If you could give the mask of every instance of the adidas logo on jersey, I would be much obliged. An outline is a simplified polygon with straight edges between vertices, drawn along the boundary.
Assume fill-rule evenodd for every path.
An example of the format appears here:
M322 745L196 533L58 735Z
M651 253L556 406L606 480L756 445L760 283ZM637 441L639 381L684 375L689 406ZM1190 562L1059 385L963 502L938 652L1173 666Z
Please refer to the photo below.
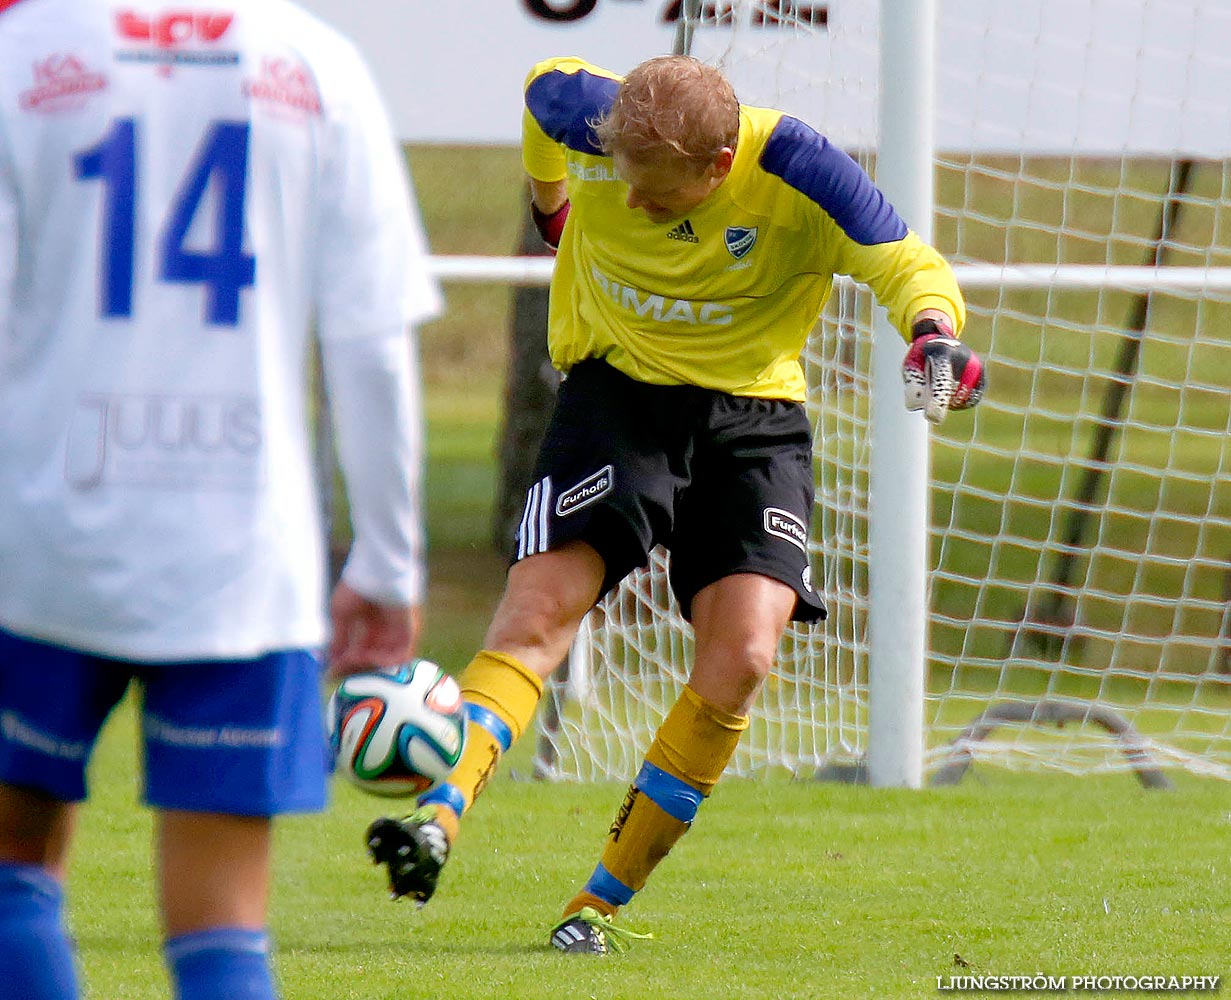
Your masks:
M681 223L675 227L667 234L667 238L674 240L697 244L700 242L698 237L693 229L690 221L686 219Z

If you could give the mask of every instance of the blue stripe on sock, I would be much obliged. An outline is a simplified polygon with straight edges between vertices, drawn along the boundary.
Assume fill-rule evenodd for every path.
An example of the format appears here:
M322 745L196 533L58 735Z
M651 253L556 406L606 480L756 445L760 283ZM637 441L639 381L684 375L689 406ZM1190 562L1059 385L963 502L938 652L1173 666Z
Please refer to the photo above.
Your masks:
M632 898L635 893L633 889L614 877L600 862L587 882L583 890L615 906L622 906L627 904Z
M501 718L489 709L467 701L465 707L468 720L485 729L499 744L502 752L507 752L513 740L511 729Z
M692 823L703 797L701 791L688 784L681 779L646 761L643 765L634 782L634 786L649 797L652 801L671 816L685 823Z
M417 805L432 804L438 804L447 807L460 817L465 810L465 800L461 791L454 785L450 783L443 783L420 797L417 801Z

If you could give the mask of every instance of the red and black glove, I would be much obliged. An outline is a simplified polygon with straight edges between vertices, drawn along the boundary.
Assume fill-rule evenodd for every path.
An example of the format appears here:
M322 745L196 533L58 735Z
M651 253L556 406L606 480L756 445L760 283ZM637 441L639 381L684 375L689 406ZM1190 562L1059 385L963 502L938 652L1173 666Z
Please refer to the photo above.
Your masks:
M912 326L912 341L902 365L906 408L912 411L923 409L926 418L933 423L941 423L949 410L962 410L975 406L982 398L986 385L986 374L981 358L955 337L947 324L931 319L921 319Z
M542 212L532 200L531 207L532 220L545 243L554 251L558 249L561 237L570 209L570 202L566 199L557 210L549 214Z

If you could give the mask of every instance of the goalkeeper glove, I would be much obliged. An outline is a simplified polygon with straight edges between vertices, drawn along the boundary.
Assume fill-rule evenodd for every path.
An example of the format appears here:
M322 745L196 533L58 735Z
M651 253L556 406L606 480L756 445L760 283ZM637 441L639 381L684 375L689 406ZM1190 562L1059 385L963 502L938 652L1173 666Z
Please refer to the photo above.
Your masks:
M986 384L986 373L981 359L968 347L955 338L946 324L930 319L921 319L912 326L912 341L902 365L906 408L911 411L923 409L926 417L931 423L941 423L948 411L967 409L977 404L983 396Z
M563 229L570 210L570 202L566 199L557 210L549 214L542 212L532 199L531 206L532 220L545 243L554 251L558 249Z

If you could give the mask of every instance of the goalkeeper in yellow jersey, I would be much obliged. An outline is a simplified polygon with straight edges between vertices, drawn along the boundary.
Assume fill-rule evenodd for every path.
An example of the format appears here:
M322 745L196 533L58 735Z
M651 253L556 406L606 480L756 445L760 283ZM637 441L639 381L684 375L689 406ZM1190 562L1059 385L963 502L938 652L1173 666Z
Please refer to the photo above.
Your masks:
M468 746L450 781L424 796L410 817L378 820L368 831L373 858L388 865L392 892L425 902L433 892L462 816L490 778L501 756L529 725L546 679L562 662L585 614L660 542L671 552L670 583L697 640L690 678L659 730L610 830L600 861L550 934L561 951L602 954L628 934L611 922L694 819L733 755L787 622L823 619L826 608L811 582L807 546L814 491L811 438L800 353L839 273L870 286L909 345L903 365L907 404L935 421L980 400L984 366L956 337L964 318L963 300L947 262L913 233L857 164L807 125L780 112L740 105L722 73L687 56L665 56L641 64L624 79L573 57L538 64L526 80L523 149L535 221L558 255L550 296L549 345L552 362L566 376L539 455L503 596L479 653L459 677L469 711Z

